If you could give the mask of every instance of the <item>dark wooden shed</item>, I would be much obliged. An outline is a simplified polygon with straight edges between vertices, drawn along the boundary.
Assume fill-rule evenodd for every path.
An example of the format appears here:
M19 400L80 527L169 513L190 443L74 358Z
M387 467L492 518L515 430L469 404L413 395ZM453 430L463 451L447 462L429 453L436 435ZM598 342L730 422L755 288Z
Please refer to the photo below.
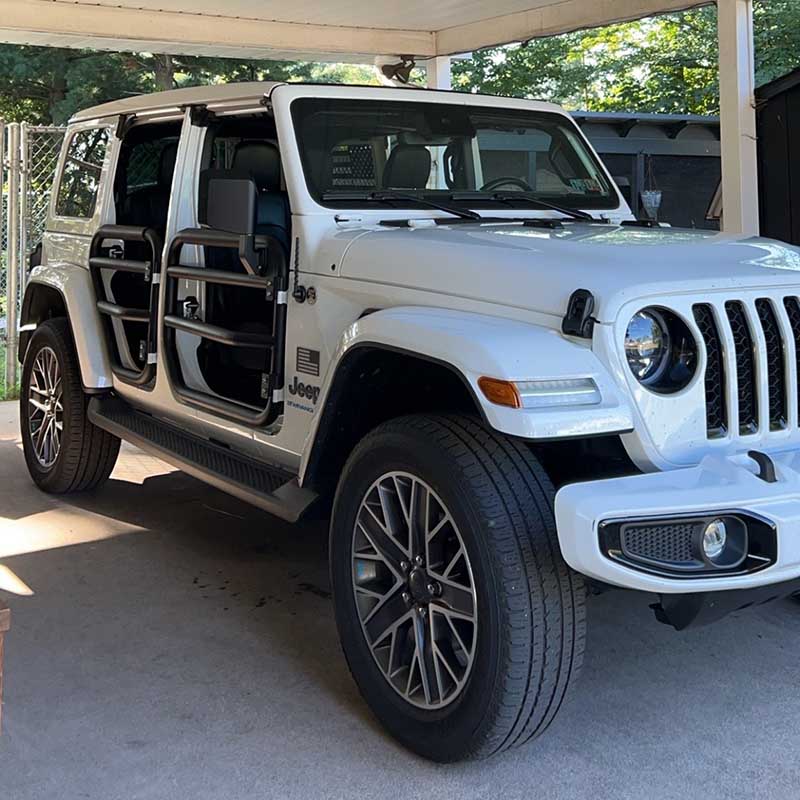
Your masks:
M758 113L761 235L800 245L800 69L793 72L759 88L756 93Z

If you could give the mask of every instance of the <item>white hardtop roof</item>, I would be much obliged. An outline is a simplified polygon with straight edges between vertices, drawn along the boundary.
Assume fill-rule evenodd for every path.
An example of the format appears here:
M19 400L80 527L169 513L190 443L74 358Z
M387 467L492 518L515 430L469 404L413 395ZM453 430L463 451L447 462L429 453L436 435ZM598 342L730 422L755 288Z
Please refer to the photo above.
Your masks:
M3 0L0 21L0 41L52 46L231 57L369 62L375 55L410 55L421 59L470 51L480 48L611 23L705 4L708 0L476 0L405 0L402 4L364 0L227 0L223 4L217 0Z
M71 122L119 115L155 112L195 105L207 105L212 106L216 104L257 102L279 84L275 82L244 82L185 88L147 94L134 95L87 108L78 112L72 117Z
M447 102L461 104L514 108L523 108L564 113L560 106L544 101L502 97L461 92L435 90L413 87L356 86L352 85L266 82L245 82L179 89L150 94L136 95L98 105L78 112L70 119L71 123L129 114L143 115L175 110L194 105L207 107L212 110L222 107L256 105L263 97L268 96L275 87L283 85L310 96L318 95L350 97L362 95L366 98L390 100L418 100Z

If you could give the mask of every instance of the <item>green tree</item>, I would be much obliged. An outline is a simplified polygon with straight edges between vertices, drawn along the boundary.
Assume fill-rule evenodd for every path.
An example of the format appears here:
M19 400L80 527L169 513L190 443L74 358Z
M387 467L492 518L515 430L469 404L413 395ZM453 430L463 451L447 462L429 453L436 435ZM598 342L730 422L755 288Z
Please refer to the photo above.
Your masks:
M596 111L616 111L715 114L719 111L717 24L715 7L708 7L534 41L528 43L484 50L454 64L454 88L462 90L523 97L539 97L560 102L568 107ZM755 0L756 81L760 85L800 66L800 3L795 0Z
M128 95L164 90L178 87L232 82L265 80L358 83L375 82L372 68L360 65L258 60L247 60L140 53L116 53L0 44L0 118L43 124L62 124L78 109Z
M0 117L13 120L41 123L63 122L77 109L113 97L117 97L140 91L140 77L124 70L124 56L118 54L28 46L4 45L0 47Z

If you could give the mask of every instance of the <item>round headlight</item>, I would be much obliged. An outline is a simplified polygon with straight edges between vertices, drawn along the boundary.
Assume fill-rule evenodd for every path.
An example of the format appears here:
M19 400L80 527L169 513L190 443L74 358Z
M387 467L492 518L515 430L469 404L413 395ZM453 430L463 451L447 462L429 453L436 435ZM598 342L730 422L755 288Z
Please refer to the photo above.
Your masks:
M670 394L681 390L690 383L696 372L698 361L698 345L686 323L675 313L665 308L650 307L641 310L631 319L626 332L624 347L629 367L638 381L652 391L661 394Z
M669 355L669 333L660 316L648 309L637 313L632 319L628 326L625 339L625 350L628 363L634 375L639 381L644 383L656 377L663 367Z

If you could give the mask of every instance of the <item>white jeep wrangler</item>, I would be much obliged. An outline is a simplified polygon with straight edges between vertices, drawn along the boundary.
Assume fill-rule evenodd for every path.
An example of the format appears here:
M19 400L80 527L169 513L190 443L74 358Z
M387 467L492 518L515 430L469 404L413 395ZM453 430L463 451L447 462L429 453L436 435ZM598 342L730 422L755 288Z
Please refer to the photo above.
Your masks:
M290 521L314 508L331 516L330 558L336 617L347 662L367 703L393 735L416 752L441 762L488 755L533 739L550 725L578 674L584 649L586 588L620 587L657 594L656 616L679 629L797 590L800 576L800 251L780 243L638 224L600 161L565 111L549 104L433 91L259 83L181 90L109 103L75 115L64 144L41 255L25 294L20 336L22 437L29 473L45 492L64 493L95 488L109 477L123 438L201 479Z

